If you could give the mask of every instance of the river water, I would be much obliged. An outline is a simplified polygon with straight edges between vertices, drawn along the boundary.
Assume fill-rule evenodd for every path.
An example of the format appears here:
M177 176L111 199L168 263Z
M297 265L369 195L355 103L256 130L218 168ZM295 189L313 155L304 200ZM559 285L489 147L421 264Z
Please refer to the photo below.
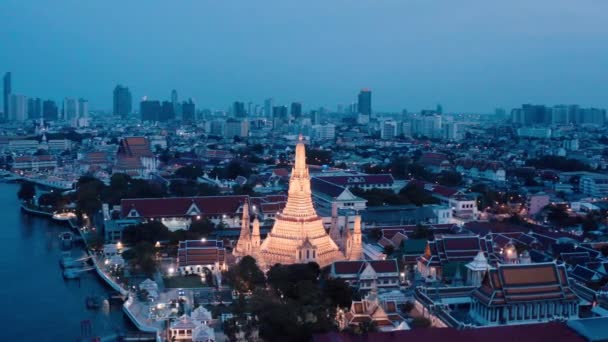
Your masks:
M20 211L16 195L20 185L0 183L0 240L2 244L0 259L0 316L1 320L0 341L76 341L85 335L81 329L83 321L90 321L91 332L87 341L96 336L106 337L116 333L136 330L124 315L120 306L110 306L106 304L100 310L87 310L85 303L86 297L92 295L107 295L111 290L98 276L94 271L81 273L80 281L63 279L59 262L62 252L59 234L70 229L45 218L28 216ZM75 256L84 255L83 250L79 247L74 247L70 252Z

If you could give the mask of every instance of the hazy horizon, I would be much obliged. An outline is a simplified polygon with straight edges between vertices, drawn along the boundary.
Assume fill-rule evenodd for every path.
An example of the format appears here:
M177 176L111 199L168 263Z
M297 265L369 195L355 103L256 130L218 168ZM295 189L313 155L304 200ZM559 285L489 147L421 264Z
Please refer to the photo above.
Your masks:
M608 108L608 27L605 23L608 1L594 0L481 1L420 0L352 1L343 0L201 1L110 1L89 2L60 0L43 4L27 0L5 0L0 5L0 72L13 72L13 93L59 101L65 97L82 97L89 100L91 109L111 109L113 88L121 83L131 88L135 109L141 96L161 100L170 99L171 89L177 89L181 101L192 97L200 108L226 109L235 100L263 104L264 98L273 97L278 105L300 100L306 109L354 102L360 88L372 88L374 111L417 111L441 104L447 112L492 112L495 107L511 108L525 103L578 105Z

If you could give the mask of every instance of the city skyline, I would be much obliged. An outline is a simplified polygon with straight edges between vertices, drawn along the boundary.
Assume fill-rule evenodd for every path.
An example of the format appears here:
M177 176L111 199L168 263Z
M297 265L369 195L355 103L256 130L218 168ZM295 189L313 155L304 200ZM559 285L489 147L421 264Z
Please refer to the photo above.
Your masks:
M155 2L120 4L121 11L115 11L116 1L96 4L71 4L59 2L43 11L33 2L6 2L0 6L1 38L8 51L21 51L0 55L0 66L13 73L13 93L58 100L68 97L83 97L90 101L92 109L112 110L112 89L119 83L130 87L135 102L144 97L161 100L168 99L173 88L185 99L192 97L199 108L227 109L234 101L262 103L263 99L273 97L276 104L302 103L306 110L323 106L331 108L353 102L359 89L370 88L374 93L374 111L398 112L404 109L416 111L442 104L447 112L492 112L495 107L514 108L523 103L574 104L591 107L608 107L602 88L607 80L606 31L600 16L608 9L606 2L585 0L583 4L564 1L538 1L504 5L470 1L465 4L453 4L443 1L428 5L418 1L370 3L335 2L322 7L320 1L304 4L270 1L234 4L206 2L188 2L168 5ZM177 24L171 27L152 24L164 15ZM73 42L80 48L67 54L58 52ZM253 10L262 14L259 18L250 17ZM100 14L112 11L112 20ZM79 25L79 31L71 30L69 25ZM121 30L128 23L130 30Z

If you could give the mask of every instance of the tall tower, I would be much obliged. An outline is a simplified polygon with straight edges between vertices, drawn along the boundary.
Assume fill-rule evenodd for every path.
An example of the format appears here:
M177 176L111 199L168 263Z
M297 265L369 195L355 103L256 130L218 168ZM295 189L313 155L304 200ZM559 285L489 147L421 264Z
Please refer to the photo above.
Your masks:
M358 113L369 117L372 113L372 94L371 90L367 89L362 89L359 94L358 97Z
M180 103L179 103L177 91L173 88L171 95L171 102L173 113L173 119L182 119L182 107Z
M131 113L132 109L132 96L129 88L121 85L117 85L113 92L113 114L118 115L124 119Z
M237 257L242 257L250 254L251 250L251 237L250 228L249 211L249 207L246 201L243 206L243 211L242 215L241 230L240 234L239 239L233 253Z
M10 94L12 93L11 76L11 72L6 72L3 78L3 114L5 119L8 119L9 115L9 102Z
M301 135L296 146L295 162L290 178L287 203L282 212L276 216L274 226L261 246L261 258L265 265L269 267L277 263L286 264L316 262L320 267L324 267L335 261L343 260L344 256L336 244L326 232L321 219L317 214L313 206L309 172L306 162L305 146Z
M256 216L253 222L253 226L251 235L250 254L253 257L257 260L259 260L260 258L261 234L260 236L260 223L257 217L258 216Z
M361 222L361 218L360 214L355 216L354 224L353 233L347 237L347 243L345 253L345 257L349 260L362 260L362 243ZM350 233L350 230L347 231Z

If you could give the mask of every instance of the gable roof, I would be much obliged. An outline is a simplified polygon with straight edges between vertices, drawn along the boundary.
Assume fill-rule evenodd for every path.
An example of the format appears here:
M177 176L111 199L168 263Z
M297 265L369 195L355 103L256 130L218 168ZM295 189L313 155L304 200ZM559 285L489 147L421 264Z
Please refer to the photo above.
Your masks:
M151 218L162 217L176 217L191 216L188 211L195 204L202 215L212 215L235 214L244 203L249 201L249 197L245 195L233 195L231 196L215 196L193 197L163 198L125 199L121 200L121 215L126 218L133 209L137 212L139 217Z
M482 286L474 291L471 295L486 305L502 305L514 303L527 302L545 300L553 300L574 301L578 299L571 289L566 272L565 267L550 262L548 263L522 264L500 264L494 269L490 269L482 282Z
M195 265L212 265L216 263L225 263L226 259L226 252L222 241L214 240L208 240L204 241L198 240L188 240L184 241L180 241L178 249L178 265L181 267Z

